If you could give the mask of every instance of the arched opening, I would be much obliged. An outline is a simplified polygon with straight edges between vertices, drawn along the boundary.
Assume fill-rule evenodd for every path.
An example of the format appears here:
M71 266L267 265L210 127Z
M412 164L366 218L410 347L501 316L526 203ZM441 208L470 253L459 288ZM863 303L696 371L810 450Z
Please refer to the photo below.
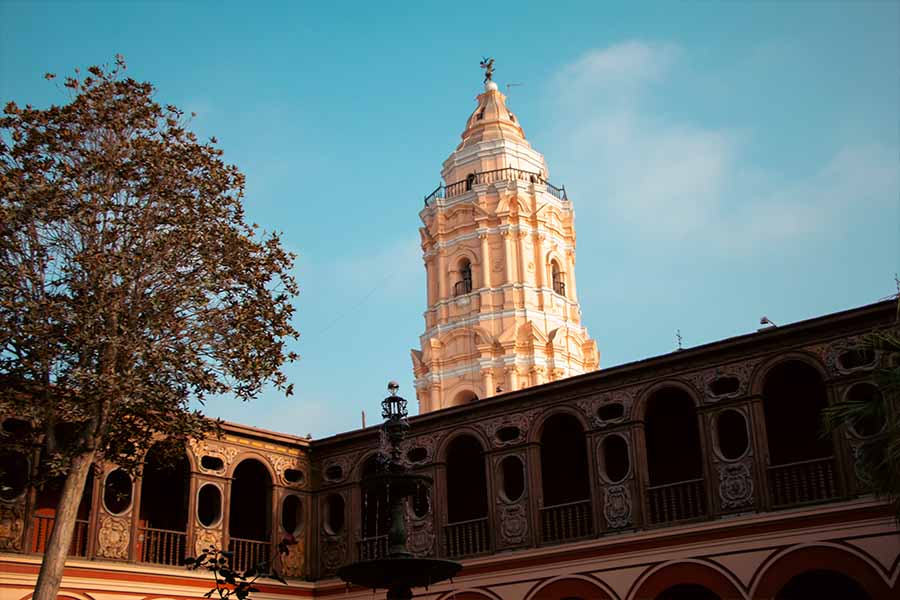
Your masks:
M483 448L477 439L469 435L461 435L452 440L447 450L446 467L447 495L447 522L444 538L446 555L452 557L468 556L489 551L487 484Z
M387 556L388 546L388 532L390 528L391 518L387 487L382 483L372 485L364 480L380 472L379 455L375 454L369 457L363 464L361 471L362 486L361 521L361 539L358 544L359 560L368 560Z
M648 519L651 524L660 524L697 518L706 515L706 505L703 474L703 463L698 422L694 401L686 392L678 388L670 387L655 392L648 400L645 417L645 438L649 484L647 492Z
M267 469L260 461L250 458L242 461L234 470L230 497L229 516L229 550L234 553L232 566L241 571L268 561L270 557L272 480Z
M187 534L190 467L183 446L176 442L165 441L154 444L146 455L142 474L137 555L139 561L158 564L181 565L185 557Z
M458 296L470 293L473 287L472 282L472 268L471 263L468 258L463 258L459 263L458 267L459 279L454 285L454 296Z
M763 388L763 403L769 458L769 480L773 507L791 506L830 499L838 495L831 438L821 435L821 412L827 403L825 385L818 371L804 362L794 360L781 363L770 370L766 377Z
M653 572L639 584L638 588L630 597L643 599L668 600L714 600L746 597L732 580L721 571L708 565L693 561L686 561L668 564ZM753 595L754 599L763 596Z
M565 297L566 292L564 279L558 262L554 259L550 262L551 270L551 279L554 292Z
M627 443L623 437L617 434L613 434L605 437L602 442L603 472L610 483L618 483L624 480L630 471L630 463L629 452Z
M465 190L470 192L476 179L476 176L473 172L467 175L465 182ZM483 110L479 115L479 117L483 117Z
M474 391L468 390L462 390L455 395L451 406L456 406L468 404L478 400L478 396Z
M510 503L518 501L523 495L525 491L525 474L524 465L519 457L514 455L506 456L500 463L497 474L500 485L500 493L503 500Z
M728 460L737 460L745 454L749 447L749 441L746 420L741 412L729 409L721 412L716 418L716 438L719 451L722 457Z
M65 479L64 477L56 477L38 486L32 520L31 551L35 553L44 553L46 549L55 521L55 516ZM93 496L94 482L94 468L92 467L88 474L76 516L75 527L72 540L68 552L69 556L83 557L87 556L87 551L89 532L88 528Z
M200 523L205 527L211 527L219 523L222 515L222 493L219 487L212 483L206 483L201 486L198 493L197 510L197 517Z
M590 496L590 480L586 441L580 421L572 415L561 413L549 417L543 427L540 440L540 447L543 502L541 512L542 540L548 543L574 539L591 535L593 530Z
M805 572L791 578L785 586L775 595L776 600L805 600L811 598L839 598L843 600L870 600L871 596L854 580L846 575L834 571L817 569Z
M345 523L345 502L343 497L339 494L331 494L326 498L323 510L323 523L325 531L328 535L333 536L340 535L343 531Z
M303 505L301 498L293 493L284 497L282 501L281 512L281 528L288 541L295 542L297 537L302 532L304 523Z
M107 512L114 515L120 515L125 513L131 508L133 495L133 483L130 475L122 469L118 468L107 474L103 486L103 503Z
M540 588L527 598L530 600L610 600L611 596L603 589L595 583L583 579L569 578L554 581Z

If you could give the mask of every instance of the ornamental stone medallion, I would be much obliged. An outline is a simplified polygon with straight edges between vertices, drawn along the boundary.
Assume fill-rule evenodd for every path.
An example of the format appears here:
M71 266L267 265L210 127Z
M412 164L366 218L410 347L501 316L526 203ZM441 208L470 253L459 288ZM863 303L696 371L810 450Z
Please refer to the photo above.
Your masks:
M21 551L22 542L21 537L24 530L24 505L20 502L13 503L0 503L0 550L8 550Z
M214 530L202 528L195 529L194 542L194 546L195 556L201 554L205 548L216 547L214 548L222 549L221 538L221 532L218 530Z
M628 485L612 485L605 488L603 512L606 522L609 528L615 529L624 528L631 524L632 516L632 504Z
M287 546L287 552L280 555L282 570L282 575L292 577L301 577L303 574L303 567L305 559L305 549L302 541L298 541L297 543Z
M423 517L417 517L412 509L411 505L408 501L406 509L407 541L409 550L414 556L428 557L433 555L435 538L433 523L432 512L430 509Z
M753 497L754 487L752 473L747 463L718 464L719 484L719 494L723 509L731 509L749 506L753 503Z
M341 565L345 562L346 550L346 543L343 537L323 538L322 563L323 574L328 575L334 574Z
M106 558L124 560L128 560L128 550L130 539L129 525L130 521L128 519L118 518L103 514L100 517L100 525L98 535L98 544L97 555Z
M510 546L519 545L525 543L528 533L528 524L527 513L523 502L519 502L511 505L502 505L498 507L500 544L504 546Z

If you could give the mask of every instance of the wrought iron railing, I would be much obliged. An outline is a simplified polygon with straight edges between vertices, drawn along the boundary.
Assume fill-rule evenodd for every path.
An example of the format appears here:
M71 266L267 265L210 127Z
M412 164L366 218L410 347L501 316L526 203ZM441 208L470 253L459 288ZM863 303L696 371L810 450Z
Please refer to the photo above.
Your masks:
M437 199L451 198L471 190L474 185L493 183L499 181L506 181L517 180L546 185L547 192L561 200L567 200L565 186L559 187L554 186L542 178L540 174L510 167L498 169L470 174L467 178L447 185L440 185L431 193L425 196L424 201L426 206L430 206Z
M444 541L445 555L452 558L482 554L490 551L490 543L488 523L487 517L448 524L444 528Z
M138 536L141 541L139 561L147 563L178 566L184 563L187 538L186 532L145 527L140 527Z
M822 458L796 462L768 467L772 501L773 507L784 507L833 499L839 495L834 472L834 456Z
M363 538L357 544L359 560L372 560L386 557L388 554L388 535L385 535Z
M32 537L31 551L35 553L44 553L46 549L55 521L55 516L38 515L34 515ZM75 521L75 526L71 544L68 551L68 556L87 557L88 533L89 520L79 520Z
M648 487L647 492L649 508L648 520L651 525L683 521L706 516L706 502L704 486L704 480L701 478L668 484Z
M558 280L553 282L553 288L554 292L564 297L566 293L565 290L565 284L562 280Z
M261 564L269 562L270 556L270 543L266 541L251 540L232 537L229 542L229 550L233 553L232 560L232 568L239 571L245 571L251 567L255 567Z
M454 296L458 296L467 294L472 291L472 280L462 280L455 283L453 292Z
M589 537L593 534L593 521L591 511L591 500L584 500L540 508L542 531L542 542L547 543L552 543Z

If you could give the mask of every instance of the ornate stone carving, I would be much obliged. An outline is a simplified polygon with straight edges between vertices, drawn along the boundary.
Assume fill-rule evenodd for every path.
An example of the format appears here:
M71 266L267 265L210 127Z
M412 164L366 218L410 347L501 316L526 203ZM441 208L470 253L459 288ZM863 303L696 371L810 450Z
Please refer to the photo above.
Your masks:
M213 444L205 440L190 440L189 445L196 458L196 463L199 470L204 473L213 474L220 474L227 470L228 466L232 464L239 452L239 449L233 446L222 444ZM223 461L224 467L220 470L207 469L202 464L202 457L207 455L217 457Z
M407 542L409 551L416 556L432 556L434 552L434 544L435 540L432 511L430 509L423 517L417 517L412 509L412 503L407 501L406 508Z
M601 428L630 419L631 415L634 398L637 394L637 390L616 390L616 391L579 399L575 401L575 404L588 419L593 428ZM598 411L602 406L611 404L622 404L624 409L623 416L620 418L607 421L600 418Z
M734 398L746 395L749 391L750 380L754 369L759 362L758 360L748 360L719 366L690 374L686 378L702 395L704 402L715 402L725 399ZM714 394L710 386L711 382L723 377L735 377L739 383L737 389L731 392L718 395Z
M723 509L731 509L749 506L753 503L754 487L751 469L745 461L740 463L726 463L718 465L719 483L719 495Z
M308 477L304 476L303 481L295 482L288 481L285 477L285 471L288 469L297 469L301 471L306 475L309 466L300 462L297 458L283 455L273 454L267 456L272 465L273 469L281 483L287 486L301 488L306 487L308 481Z
M129 525L130 521L126 519L113 517L105 514L101 514L100 519L100 525L98 533L98 544L97 555L106 558L128 560L128 550L130 539Z
M290 577L299 577L303 575L305 559L305 548L302 540L298 540L296 544L287 545L287 553L281 554L280 558L282 570L282 575Z
M429 463L433 462L437 445L441 436L438 434L429 434L416 437L409 440L405 440L402 445L403 455L404 462L410 467ZM410 462L407 458L407 453L411 450L417 448L424 448L426 452L425 458L414 463Z
M358 453L345 454L327 458L323 461L322 468L322 472L325 476L324 479L326 483L338 483L345 480L349 476L351 468L356 462L356 458L360 454ZM330 469L335 466L340 467L341 471L340 477L329 478L328 474Z
M534 410L521 413L504 415L490 420L477 423L478 427L482 430L489 439L491 444L495 447L500 447L509 446L522 443L527 440L527 433L530 426L539 411ZM507 441L503 441L499 440L496 434L503 427L518 427L521 435L515 439Z
M608 527L614 529L624 528L630 525L632 520L632 505L629 485L612 485L605 488L603 509L606 522Z
M338 537L325 537L322 541L322 564L323 574L332 574L345 562L346 552L346 542L343 536Z
M528 525L527 512L523 501L513 504L503 504L498 507L499 533L499 541L501 545L506 546L519 545L525 542L528 534Z
M213 546L222 550L222 538L221 531L217 530L202 528L195 528L194 533L194 548L195 556L201 554L204 548L209 548Z
M22 502L6 503L0 503L0 550L22 551L22 534L25 526L24 517L24 507Z

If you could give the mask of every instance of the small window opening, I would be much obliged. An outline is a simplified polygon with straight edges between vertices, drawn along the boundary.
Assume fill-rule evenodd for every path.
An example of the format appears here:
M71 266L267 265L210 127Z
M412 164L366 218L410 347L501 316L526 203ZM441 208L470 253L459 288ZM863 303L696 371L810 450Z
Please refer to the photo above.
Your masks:
M5 451L0 456L0 499L9 501L19 497L24 493L27 486L29 468L28 467L29 463L25 456L17 452Z
M427 457L427 450L423 447L417 447L408 451L407 458L410 462L415 463L419 463L425 461Z
M521 433L520 429L515 426L508 426L497 429L496 436L499 441L508 443L516 440L520 437Z
M628 449L626 441L620 435L610 435L604 438L602 445L603 458L606 476L613 483L618 483L625 479L630 469L630 463Z
M465 182L465 189L466 191L470 191L475 183L476 177L474 173L471 173L467 175Z
M206 455L201 458L201 464L202 468L213 471L220 471L224 469L224 463L222 459L218 457L209 455Z
M875 352L870 348L857 348L842 352L838 357L838 363L843 370L850 370L874 365L876 358Z
M723 377L720 377L712 381L709 385L709 389L713 396L725 396L738 392L740 386L740 382L738 378L731 376L727 376Z
M565 297L565 284L559 265L554 259L551 263L551 272L552 284L554 292Z
M523 496L525 489L525 485L524 466L521 460L515 456L508 456L500 462L500 473L502 484L500 489L504 499L509 502L514 502L518 500Z
M299 497L294 495L290 495L285 497L282 503L281 524L283 530L288 534L295 535L301 532L303 525L302 503Z
M330 494L326 500L324 510L324 527L326 532L330 535L337 535L344 529L345 517L344 513L345 503L343 497L338 494Z
M623 417L625 412L624 405L620 403L612 403L600 407L597 411L597 416L603 421L614 421Z
M463 259L460 264L459 269L459 280L454 287L454 296L464 295L470 293L472 290L472 270L470 261L467 259Z
M301 484L305 481L305 473L301 470L287 468L284 472L284 479L290 483Z
M222 498L221 491L216 485L207 483L201 487L198 494L198 505L197 509L198 513L198 519L203 526L209 527L217 523L221 519L222 503Z
M123 513L131 506L132 494L132 481L129 475L123 469L116 469L107 475L104 487L104 494L103 498L104 504L108 512L115 515Z
M325 471L325 476L327 480L333 481L337 481L343 478L343 468L339 465L330 465Z
M733 460L740 458L747 450L749 443L745 418L742 414L734 410L726 410L718 415L716 426L719 449L724 459Z

